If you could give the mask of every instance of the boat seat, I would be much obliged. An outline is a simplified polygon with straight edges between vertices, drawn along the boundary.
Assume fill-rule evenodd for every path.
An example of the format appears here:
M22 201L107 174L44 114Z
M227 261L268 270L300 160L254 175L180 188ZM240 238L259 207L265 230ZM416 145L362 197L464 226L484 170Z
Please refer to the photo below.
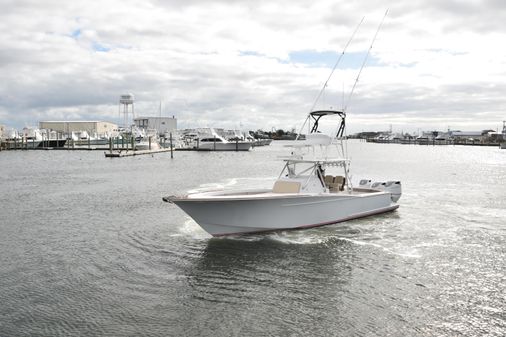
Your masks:
M333 182L329 184L329 187L330 191L343 191L344 189L345 181L345 177L341 176L336 176L335 178L334 176Z
M331 175L325 175L324 177L324 181L327 186L330 186L331 183L333 183L334 177Z
M301 185L300 182L297 182L285 181L280 180L275 182L272 193L299 193Z

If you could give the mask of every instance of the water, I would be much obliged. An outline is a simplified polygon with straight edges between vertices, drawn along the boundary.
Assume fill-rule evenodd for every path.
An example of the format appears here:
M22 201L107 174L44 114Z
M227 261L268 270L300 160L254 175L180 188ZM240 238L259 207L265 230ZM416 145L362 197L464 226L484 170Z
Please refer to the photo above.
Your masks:
M212 238L175 206L162 202L162 196L206 188L270 186L282 167L276 157L288 151L276 142L269 147L258 148L246 153L210 153L176 152L173 161L168 154L106 160L101 152L73 151L13 151L0 153L0 336L394 336L505 336L506 329L506 151L487 147L387 145L350 142L354 178L398 179L403 181L403 194L396 212L314 229L225 238Z

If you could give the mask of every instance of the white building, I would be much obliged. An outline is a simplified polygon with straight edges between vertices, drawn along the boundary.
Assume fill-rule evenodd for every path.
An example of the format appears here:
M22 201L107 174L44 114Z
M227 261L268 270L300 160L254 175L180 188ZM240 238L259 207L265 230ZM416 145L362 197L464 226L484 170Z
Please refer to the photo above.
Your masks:
M174 116L172 117L139 117L134 119L134 122L137 127L145 129L156 129L158 134L163 135L167 133L174 132L177 128L177 120Z

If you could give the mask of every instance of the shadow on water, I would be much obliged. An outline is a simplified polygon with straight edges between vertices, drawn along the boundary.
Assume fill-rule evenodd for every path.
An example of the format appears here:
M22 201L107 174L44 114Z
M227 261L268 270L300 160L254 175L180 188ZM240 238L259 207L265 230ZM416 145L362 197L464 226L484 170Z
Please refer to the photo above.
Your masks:
M352 275L354 259L354 248L351 243L332 237L320 238L314 230L310 235L315 239L310 242L301 243L298 233L277 233L261 236L244 236L232 238L210 238L201 252L186 269L187 285L186 294L191 305L180 317L182 321L188 321L187 315L199 316L199 321L205 321L208 317L206 328L221 330L241 318L246 323L242 328L266 332L264 327L249 325L250 321L271 323L272 333L286 332L290 331L300 333L293 321L303 321L311 325L319 321L322 316L322 309L333 308L334 317L344 310L343 297L349 296L347 290ZM319 330L325 327L325 323L320 323ZM213 323L219 317L220 324Z

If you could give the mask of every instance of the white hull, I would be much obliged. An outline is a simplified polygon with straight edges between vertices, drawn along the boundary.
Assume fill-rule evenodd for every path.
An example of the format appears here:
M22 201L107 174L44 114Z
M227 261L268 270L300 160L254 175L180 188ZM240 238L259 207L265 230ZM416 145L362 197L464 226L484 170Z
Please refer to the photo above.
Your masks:
M326 225L390 211L395 209L399 206L391 201L391 194L387 192L367 191L347 193L305 194L275 194L270 191L227 194L204 193L182 197L169 197L169 201L173 202L194 219L205 231L214 236L218 236L279 230L299 229Z
M142 141L135 144L135 149L138 150L159 150L161 149L161 145L156 141L150 141L152 142L146 141Z
M213 143L215 142L204 142L206 143L201 143L197 146L199 150L222 151L247 151L251 148L253 144L250 142L231 142L225 143L219 142Z

